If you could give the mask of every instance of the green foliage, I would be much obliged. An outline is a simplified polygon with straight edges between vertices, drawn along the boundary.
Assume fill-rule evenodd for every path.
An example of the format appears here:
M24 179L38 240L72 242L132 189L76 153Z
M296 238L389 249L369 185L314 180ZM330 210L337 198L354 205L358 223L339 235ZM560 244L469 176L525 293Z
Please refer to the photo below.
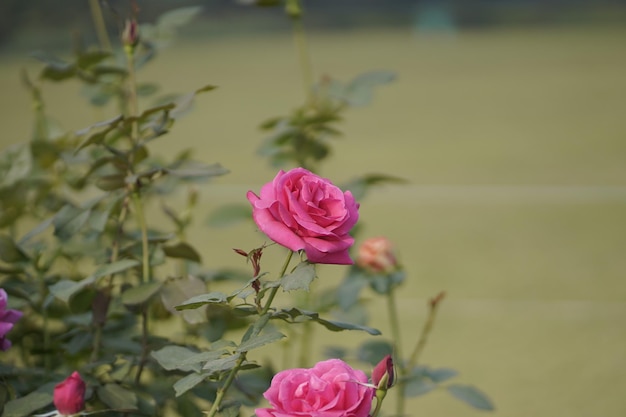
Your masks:
M139 35L133 33L136 16L129 16L117 48L76 48L70 58L62 59L38 51L32 55L43 64L35 81L24 71L21 79L32 99L35 114L31 141L8 148L0 156L0 283L23 316L9 336L21 342L10 351L0 371L0 401L4 416L22 417L51 409L53 386L77 369L88 384L88 412L117 416L152 415L201 415L207 402L213 404L207 415L238 416L241 408L257 406L274 373L274 363L259 364L253 357L266 346L281 343L297 332L309 338L315 325L325 331L359 331L378 337L382 332L367 325L367 311L361 295L369 287L375 295L390 296L405 278L402 269L386 275L373 275L353 266L340 286L317 293L312 288L317 275L315 265L301 259L292 267L292 251L279 274L265 273L260 260L270 245L236 253L244 256L251 273L204 267L200 252L185 236L194 223L193 212L198 198L195 185L229 173L222 165L192 160L189 149L165 157L153 154L153 142L166 136L191 110L198 95L217 88L208 84L185 94L167 94L154 98L161 88L155 83L138 81L138 73L202 8L186 7L164 13L154 24L140 24ZM313 89L304 104L286 116L272 118L261 125L267 136L259 152L275 165L294 164L314 171L332 152L332 141L342 136L339 127L348 108L369 104L376 89L396 78L390 71L366 72L345 84L327 77ZM68 133L58 129L48 114L44 99L46 85L64 81L80 82L87 100L92 106L115 106L116 116ZM401 376L405 395L420 395L456 376L456 371L417 366ZM370 339L354 349L337 349L333 352L372 365L394 351L394 342ZM218 208L207 220L210 226L221 226L252 217L249 205L236 204ZM486 396L472 386L446 385L449 394L483 411L494 408ZM403 181L385 174L364 174L344 186L360 199L372 186ZM286 12L296 20L303 14L298 1L285 2ZM159 224L148 221L146 213L157 208L168 220ZM182 191L187 191L183 209L176 210L168 204ZM288 297L291 307L277 308L272 304L276 296ZM153 101L140 110L138 97ZM304 340L302 358L311 344Z

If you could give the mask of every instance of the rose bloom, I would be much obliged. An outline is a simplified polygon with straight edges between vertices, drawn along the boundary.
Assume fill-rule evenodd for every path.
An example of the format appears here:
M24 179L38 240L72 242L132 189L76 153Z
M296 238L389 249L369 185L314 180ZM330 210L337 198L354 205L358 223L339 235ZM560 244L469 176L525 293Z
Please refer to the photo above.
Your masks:
M386 237L373 237L366 240L359 246L357 260L357 265L372 272L379 273L388 273L393 271L397 266L397 261L393 251L393 245Z
M0 350L5 351L11 347L11 341L6 338L7 333L11 330L16 322L22 317L23 313L17 310L11 309L7 309L7 303L8 297L6 291L0 287Z
M361 384L367 384L367 377L363 372L352 368L341 360L335 358L317 363L312 369L292 369L281 371L273 377L270 388L264 393L264 397L268 400L272 408L261 408L255 410L257 417L368 417L375 391L372 387Z
M53 402L59 413L64 416L76 414L84 409L85 384L78 372L73 372L70 376L60 383L55 386L53 394Z
M355 240L348 234L358 219L358 205L349 191L344 192L329 181L314 174L303 168L296 168L287 172L279 171L273 181L263 186L258 197L252 190L246 194L253 208L253 218L260 229L273 241L294 251L304 250L310 262L328 264L352 264L353 262L349 255L349 249Z

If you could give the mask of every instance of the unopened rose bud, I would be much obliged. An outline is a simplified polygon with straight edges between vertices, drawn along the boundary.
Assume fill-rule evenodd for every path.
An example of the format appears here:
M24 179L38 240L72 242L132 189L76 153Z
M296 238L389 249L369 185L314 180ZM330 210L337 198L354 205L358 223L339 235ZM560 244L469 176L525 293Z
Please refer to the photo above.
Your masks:
M362 243L358 250L357 263L360 267L375 273L389 273L398 267L396 258L393 252L393 245L386 237L374 237L366 240Z
M391 355L387 355L377 364L372 373L372 383L377 386L378 389L386 390L392 386L394 382L394 369L393 360Z
M63 416L70 416L78 413L84 409L85 384L78 372L73 372L68 378L55 386L53 396L53 402L59 413Z
M137 21L134 19L125 20L126 22L121 36L122 44L129 47L134 48L138 44L139 40L139 34Z

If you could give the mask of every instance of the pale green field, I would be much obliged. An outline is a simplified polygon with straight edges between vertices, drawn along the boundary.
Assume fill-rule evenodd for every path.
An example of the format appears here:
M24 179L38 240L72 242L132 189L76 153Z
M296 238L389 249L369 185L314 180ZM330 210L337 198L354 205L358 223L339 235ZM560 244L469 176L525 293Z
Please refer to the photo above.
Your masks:
M497 417L620 417L626 415L626 77L625 30L578 29L462 33L456 38L419 38L407 31L313 33L310 40L315 71L346 79L368 69L390 69L398 72L398 81L380 89L372 106L351 110L335 154L321 173L338 183L365 172L381 172L405 177L410 185L381 188L362 202L363 236L386 235L395 241L410 276L399 301L405 333L404 350L409 350L425 314L424 300L442 289L449 292L423 360L433 366L451 366L461 371L461 380L479 386L495 401ZM253 154L262 136L256 128L260 121L295 107L302 99L298 70L289 36L267 36L180 41L140 75L143 80L160 82L166 91L188 91L210 82L221 87L199 99L195 110L156 146L165 153L189 146L197 150L196 159L223 164L233 172L204 188L198 224L190 238L200 247L207 266L240 265L230 247L252 247L263 240L251 224L213 231L202 224L208 211L222 202L244 202L245 191L272 179L275 170ZM23 64L36 69L26 58L0 57L0 116L3 145L28 138L30 115L29 99L19 85L18 70ZM81 103L77 86L51 86L45 90L52 113L68 129L77 129L110 114L96 112ZM477 416L482 414L446 397L442 391L411 402L413 416ZM362 334L329 334L319 330L316 345L364 340ZM342 268L320 267L318 286L342 276ZM371 325L388 330L382 304L374 302L377 314Z

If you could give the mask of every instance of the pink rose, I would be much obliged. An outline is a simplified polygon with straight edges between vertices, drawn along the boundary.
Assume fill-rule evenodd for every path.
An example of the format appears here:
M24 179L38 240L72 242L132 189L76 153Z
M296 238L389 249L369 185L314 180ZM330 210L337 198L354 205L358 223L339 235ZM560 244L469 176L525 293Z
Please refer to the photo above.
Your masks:
M353 262L349 255L349 249L355 240L348 234L357 221L359 205L349 191L343 192L329 181L314 174L303 168L296 168L287 172L279 171L274 180L261 188L260 197L251 191L246 194L253 207L253 218L260 229L272 240L294 251L304 249L309 261L313 263L336 264L352 264Z
M76 414L84 409L85 384L78 372L73 372L70 376L60 383L55 386L53 394L53 402L59 413L64 416Z
M374 237L366 240L359 246L357 260L358 265L365 269L375 273L390 273L398 266L396 258L393 251L393 245L386 237Z
M375 367L372 372L372 383L380 389L386 389L390 388L393 384L395 380L394 364L391 355L386 355ZM384 382L384 386L381 387L381 381Z
M255 412L258 417L368 417L370 410L375 389L361 384L367 384L367 377L363 372L352 368L344 362L338 359L331 359L317 363L312 369L293 369L282 371L275 375L268 390L264 393L264 397L268 400L272 407L256 409Z
M6 291L0 287L0 350L5 351L11 347L11 341L6 338L7 333L13 328L15 323L22 317L23 313L17 310L11 309L7 309L7 305L8 297Z

